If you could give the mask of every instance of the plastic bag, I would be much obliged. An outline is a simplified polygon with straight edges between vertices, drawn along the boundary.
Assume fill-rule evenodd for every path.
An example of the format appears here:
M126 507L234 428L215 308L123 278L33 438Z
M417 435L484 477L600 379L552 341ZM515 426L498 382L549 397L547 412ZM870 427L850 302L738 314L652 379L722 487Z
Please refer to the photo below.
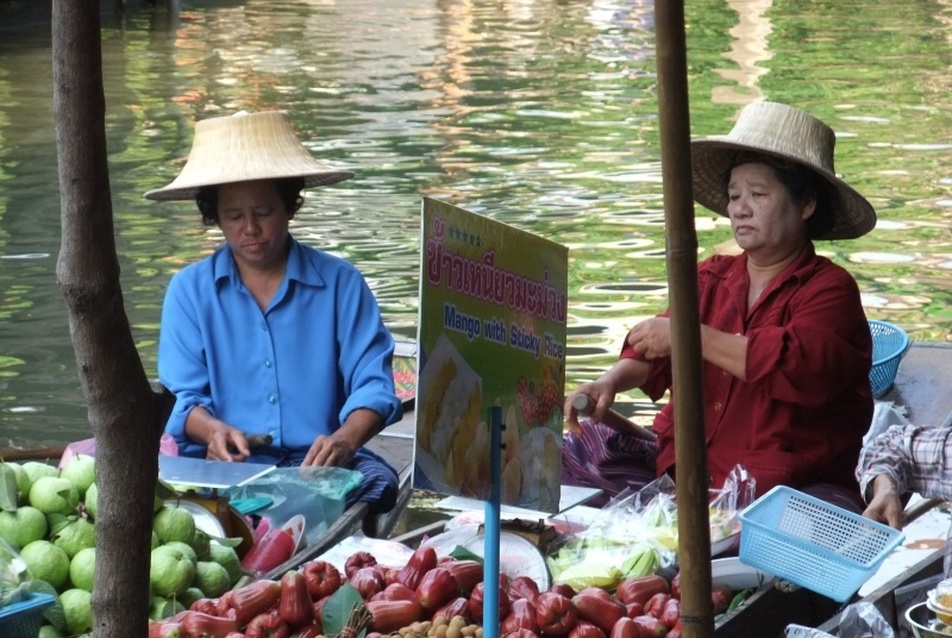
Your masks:
M28 570L26 563L15 549L1 537L0 539L0 609L27 599L31 596L33 585L33 580Z
M273 501L270 506L258 512L261 517L269 520L271 527L277 528L282 526L296 514L301 514L305 518L306 542L313 542L323 534L344 512L347 493L359 485L362 479L360 472L338 467L281 467L239 487L229 489L225 494L232 500L268 497Z
M794 624L790 624L785 629L784 637L787 638L836 638L828 633L812 628Z
M839 625L839 635L859 638L895 638L895 632L876 606L869 602L857 602L846 607L841 614Z
M895 631L885 619L877 607L869 602L857 602L846 607L841 613L837 632L840 636L852 638L895 638ZM787 626L784 634L785 638L835 638L828 633L812 628L792 624Z
M577 590L586 586L596 586L611 589L623 580L651 574L675 562L678 548L678 528L675 483L665 474L636 492L625 490L608 503L594 518L588 527L570 536L568 541L547 557L547 564L555 582L564 582ZM736 514L754 500L756 484L743 467L737 465L722 487L711 491L711 527L712 544L720 541L736 542L739 530Z

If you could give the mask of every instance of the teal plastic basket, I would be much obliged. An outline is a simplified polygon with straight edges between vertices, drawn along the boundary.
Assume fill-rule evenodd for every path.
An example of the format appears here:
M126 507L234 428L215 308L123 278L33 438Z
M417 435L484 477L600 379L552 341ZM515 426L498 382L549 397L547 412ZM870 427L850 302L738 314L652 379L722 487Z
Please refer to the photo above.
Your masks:
M899 327L887 322L876 320L868 320L873 342L872 367L869 374L874 398L880 398L889 390L895 380L901 360L909 346L909 340L907 334Z
M55 602L56 598L50 594L35 593L27 600L0 608L0 635L4 638L36 638L42 625L44 611Z
M841 602L847 601L875 572L886 558L905 538L901 532L785 486L776 486L738 514L742 524L739 557L741 562Z

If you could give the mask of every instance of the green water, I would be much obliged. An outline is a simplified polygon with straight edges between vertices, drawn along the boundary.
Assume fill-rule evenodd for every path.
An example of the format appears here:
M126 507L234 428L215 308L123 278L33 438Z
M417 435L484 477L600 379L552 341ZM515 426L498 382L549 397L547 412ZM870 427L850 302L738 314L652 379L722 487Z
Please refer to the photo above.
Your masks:
M415 337L421 196L434 196L570 246L568 383L570 387L609 367L629 324L663 309L667 299L652 5L629 0L559 1L356 0L346 3L293 0L251 0L244 2L185 2L176 15L159 8L106 17L102 33L112 192L125 302L146 372L154 377L159 308L172 272L214 249L221 236L201 226L193 205L145 201L141 193L171 181L188 151L194 120L246 109L285 108L316 157L357 172L357 179L311 192L292 229L300 238L357 263L370 282L395 335ZM762 97L805 107L837 130L837 171L871 200L881 215L877 228L861 240L819 243L819 250L850 269L860 283L868 316L898 323L915 339L949 341L951 166L950 8L947 2L731 2L703 0L686 2L691 120L694 135L727 133L740 106ZM60 229L48 27L7 30L0 34L0 447L51 445L90 436L55 271ZM730 249L730 229L723 219L699 208L696 215L701 257ZM653 408L636 392L629 407L646 419Z

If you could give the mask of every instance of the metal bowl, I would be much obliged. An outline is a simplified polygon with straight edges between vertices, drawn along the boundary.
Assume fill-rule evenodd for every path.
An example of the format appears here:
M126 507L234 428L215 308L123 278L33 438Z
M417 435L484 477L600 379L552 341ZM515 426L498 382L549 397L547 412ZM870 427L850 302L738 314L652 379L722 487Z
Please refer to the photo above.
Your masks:
M928 608L926 603L924 602L915 605L907 609L905 616L907 622L911 626L916 638L947 638L952 635L952 625L947 625L938 621L937 620L934 612Z

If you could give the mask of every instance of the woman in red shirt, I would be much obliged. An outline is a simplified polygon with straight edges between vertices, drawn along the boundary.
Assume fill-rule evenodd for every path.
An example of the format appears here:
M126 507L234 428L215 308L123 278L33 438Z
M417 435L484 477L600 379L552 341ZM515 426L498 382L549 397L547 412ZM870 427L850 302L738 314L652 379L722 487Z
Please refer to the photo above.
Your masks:
M855 239L875 227L876 215L868 200L835 176L833 165L834 132L826 124L802 111L782 104L762 102L746 106L729 135L692 142L695 200L730 219L740 255L717 255L698 264L707 457L712 487L720 487L735 464L741 464L756 481L758 495L779 484L789 485L861 513L863 507L854 473L863 436L872 420L873 402L869 378L873 344L856 282L846 270L815 253L813 239ZM671 388L671 333L667 312L633 326L617 363L596 381L582 384L566 398L565 415L572 428L563 447L563 483L601 486L609 497L626 487L636 488L664 473L675 474L673 401L661 410L653 423L657 444L613 431L598 422L619 393L638 387L655 401ZM588 395L594 404L591 422L581 428L572 402L578 394Z

